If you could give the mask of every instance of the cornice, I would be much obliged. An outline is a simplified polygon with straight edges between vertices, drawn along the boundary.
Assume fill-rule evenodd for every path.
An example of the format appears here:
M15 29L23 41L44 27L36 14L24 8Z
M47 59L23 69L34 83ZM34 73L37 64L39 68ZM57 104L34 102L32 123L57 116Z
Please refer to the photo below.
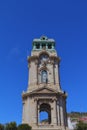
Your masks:
M28 56L27 58L28 62L32 61L33 60L38 60L39 57L34 55L35 56Z
M42 93L44 94L40 93L36 93L39 91L45 89L51 90L53 92L48 93L48 95L54 95L58 97L60 96L64 98L68 97L67 96L67 93L64 91L65 92L61 91L57 91L51 88L45 87L45 86L41 88L38 88L36 89L31 92L27 91L28 92L23 92L22 94L22 98L27 98L29 95L29 97L32 96L36 96L36 97L41 95L41 96L46 94L47 95L47 93Z
M38 60L39 58L39 56L32 55L34 56L28 56L27 58L28 62L35 60ZM60 57L50 55L49 58L49 59L54 60L56 60L56 62L60 62L61 58L60 60ZM42 54L42 53L41 52L41 54Z

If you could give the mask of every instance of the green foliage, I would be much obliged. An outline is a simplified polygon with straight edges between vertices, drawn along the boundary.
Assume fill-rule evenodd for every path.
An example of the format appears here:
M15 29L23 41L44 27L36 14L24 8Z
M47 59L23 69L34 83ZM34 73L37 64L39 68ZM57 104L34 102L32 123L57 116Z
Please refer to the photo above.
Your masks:
M9 122L11 123L7 123L5 127L5 130L17 130L17 127L16 122Z
M0 124L0 130L31 130L31 127L27 124L21 124L17 126L16 123L17 122L12 122L8 123L5 125Z
M4 125L0 124L0 130L4 130Z
M87 130L87 124L80 121L77 125L75 130Z
M21 124L19 125L17 130L31 130L31 127L27 124Z

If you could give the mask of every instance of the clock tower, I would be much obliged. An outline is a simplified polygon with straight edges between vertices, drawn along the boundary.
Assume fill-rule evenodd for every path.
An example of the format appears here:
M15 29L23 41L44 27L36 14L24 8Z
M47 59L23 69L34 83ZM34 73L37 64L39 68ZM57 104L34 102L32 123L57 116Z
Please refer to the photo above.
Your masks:
M59 70L60 59L55 49L55 43L54 39L50 39L45 36L43 36L39 39L34 39L33 42L33 48L31 52L31 56L28 56L28 66L29 70L28 83L27 91L22 93L23 107L22 123L26 123L32 126L32 130L55 130L68 130L67 124L67 120L66 103L67 93L61 89L60 83L60 79ZM48 117L46 120L42 120L41 122L41 112L46 112Z

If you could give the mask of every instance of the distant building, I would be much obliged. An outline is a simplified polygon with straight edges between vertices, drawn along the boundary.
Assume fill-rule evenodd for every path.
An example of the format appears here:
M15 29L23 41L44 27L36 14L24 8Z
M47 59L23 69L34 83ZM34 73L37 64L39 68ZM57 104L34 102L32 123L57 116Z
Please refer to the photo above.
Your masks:
M76 126L79 122L80 121L84 123L87 123L87 117L84 113L82 114L78 112L74 113L76 112L72 113L71 112L70 117L68 114L68 126L69 130L73 130L77 127Z
M23 112L22 123L26 123L32 126L32 130L68 130L67 119L66 107L66 103L67 93L61 89L60 82L60 78L59 69L60 59L55 49L55 42L53 39L49 39L45 36L43 36L39 39L34 39L33 42L33 47L30 58L29 56L28 58L29 76L28 83L28 87L26 92L23 92L22 96L23 102ZM40 113L42 112L44 111L48 114L48 118L46 121L42 122L40 120Z
M76 127L77 121L74 121L72 122L70 117L68 117L68 126L69 130L74 130Z
M85 117L81 117L77 120L84 122L82 123L87 123L87 116L83 116Z

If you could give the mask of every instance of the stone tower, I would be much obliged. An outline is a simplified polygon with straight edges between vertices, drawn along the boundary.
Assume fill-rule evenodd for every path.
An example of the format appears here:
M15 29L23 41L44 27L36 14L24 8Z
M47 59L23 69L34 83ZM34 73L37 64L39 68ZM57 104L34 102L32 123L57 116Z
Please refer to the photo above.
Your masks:
M23 92L22 96L23 104L23 110L22 123L26 123L32 126L32 130L55 130L68 130L67 123L66 103L66 99L67 95L64 90L63 92L60 86L60 82L59 67L60 59L55 49L55 42L53 39L49 39L45 36L43 36L39 39L34 39L33 42L33 47L30 58L29 56L28 58L29 76L28 83L28 87L26 92ZM40 113L44 111L47 112L48 116L48 119L45 121L40 122Z

